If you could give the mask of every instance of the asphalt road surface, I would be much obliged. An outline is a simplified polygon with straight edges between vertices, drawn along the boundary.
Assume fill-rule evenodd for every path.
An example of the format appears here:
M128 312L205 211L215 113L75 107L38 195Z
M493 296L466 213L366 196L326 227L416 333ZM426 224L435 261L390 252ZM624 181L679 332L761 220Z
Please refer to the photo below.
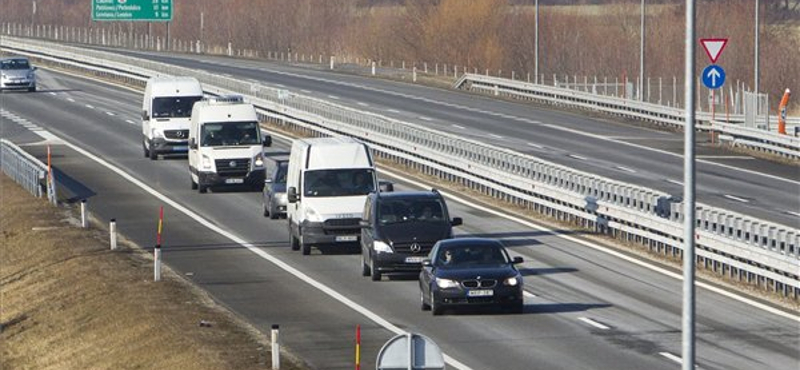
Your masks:
M139 116L141 93L41 70L38 94L11 93L0 95L0 131L3 137L19 144L36 156L43 157L48 143L52 145L61 195L70 200L88 199L90 212L103 222L116 217L119 232L147 249L155 243L158 207L165 205L164 259L168 265L210 293L216 299L266 333L272 324L280 324L285 345L316 369L352 369L356 325L363 326L363 369L373 368L378 349L397 329L419 332L433 338L451 359L450 368L499 369L675 369L681 350L681 282L672 276L580 243L568 230L547 231L502 216L481 207L448 200L452 215L463 217L465 225L457 229L458 235L501 237L514 254L525 257L526 312L518 315L478 311L454 312L439 318L420 310L417 283L412 277L373 282L360 276L359 256L351 250L329 250L304 257L289 248L286 221L262 218L259 192L214 192L203 195L191 190L186 159L174 158L153 162L142 156ZM800 363L800 319L767 309L757 308L726 295L699 287L697 301L697 364L704 369L796 369ZM279 139L270 151L281 156L288 150L288 143ZM419 188L415 184L385 175L401 189Z

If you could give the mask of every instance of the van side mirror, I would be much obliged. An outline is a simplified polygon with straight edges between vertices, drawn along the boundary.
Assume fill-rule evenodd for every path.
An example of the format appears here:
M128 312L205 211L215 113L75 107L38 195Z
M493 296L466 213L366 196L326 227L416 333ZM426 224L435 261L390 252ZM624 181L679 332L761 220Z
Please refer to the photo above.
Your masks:
M296 203L299 199L296 188L294 187L289 187L287 191L287 199L289 203Z
M190 149L192 149L196 150L198 147L196 140L196 138L192 137L191 139L190 137L189 143Z
M512 264L520 264L524 262L523 258L519 256L515 256L517 257L513 257Z
M382 192L393 192L394 190L393 183L389 181L385 180L379 180L379 191Z
M451 221L451 226L459 226L463 224L463 222L462 218L458 217L454 217Z
M142 119L145 120L145 121L150 119L149 115L147 110L143 110L142 115Z
M272 139L271 135L265 135L262 142L262 146L265 147L270 147L272 144Z

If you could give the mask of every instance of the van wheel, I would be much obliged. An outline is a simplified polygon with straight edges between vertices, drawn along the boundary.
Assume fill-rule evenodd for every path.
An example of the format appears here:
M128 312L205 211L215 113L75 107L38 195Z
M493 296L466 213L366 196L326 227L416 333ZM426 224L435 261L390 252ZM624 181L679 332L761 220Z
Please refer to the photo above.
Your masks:
M148 152L150 160L152 160L154 161L158 159L158 155L156 151L152 149L152 142L150 146L151 148Z
M198 192L202 194L208 193L207 192L208 187L200 184L198 184Z
M311 245L310 245L306 243L300 243L300 246L302 251L302 255L310 255L311 249Z
M190 175L191 187L192 190L196 190L198 189L198 185L191 177Z
M291 249L295 251L296 251L300 249L300 245L299 241L296 237L292 236L291 237Z
M362 276L367 277L365 276L370 276L371 272L371 270L364 258L363 252L361 256L362 272Z
M150 152L147 147L144 141L142 143L142 147L145 159L146 157L147 159L150 155Z

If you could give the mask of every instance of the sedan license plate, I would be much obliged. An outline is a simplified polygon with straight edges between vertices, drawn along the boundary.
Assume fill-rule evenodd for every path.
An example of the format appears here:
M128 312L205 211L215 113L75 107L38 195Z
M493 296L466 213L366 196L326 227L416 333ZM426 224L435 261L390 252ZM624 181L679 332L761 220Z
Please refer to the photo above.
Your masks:
M423 261L424 257L420 256L415 256L411 257L406 257L405 259L405 263L420 263Z
M242 184L244 183L244 179L238 178L232 178L228 179L225 179L225 183L228 184Z
M353 242L358 240L358 237L355 235L339 235L341 236L336 236L335 239L336 242Z
M472 291L468 291L467 295L471 297L486 297L493 296L493 290L470 290Z

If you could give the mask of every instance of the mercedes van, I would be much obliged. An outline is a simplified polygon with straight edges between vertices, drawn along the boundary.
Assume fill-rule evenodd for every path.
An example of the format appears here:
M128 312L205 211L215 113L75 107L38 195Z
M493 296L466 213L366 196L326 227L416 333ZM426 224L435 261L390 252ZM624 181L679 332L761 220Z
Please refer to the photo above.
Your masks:
M264 163L264 147L271 145L271 136L262 134L253 104L245 103L241 96L228 96L201 100L193 105L188 135L189 151L189 168L192 188L204 194L210 187L236 185L248 185L254 189L261 190L264 183L265 174Z
M287 216L292 249L296 250L301 249L304 256L310 254L311 246L346 244L357 245L361 233L360 222L366 198L369 193L376 191L377 179L372 155L366 144L348 137L329 137L327 138L299 139L294 141L291 149L287 177Z
M189 123L194 103L203 98L203 92L199 81L192 77L177 77L157 76L149 79L146 85L142 108L142 126L143 140L142 144L144 156L156 161L159 154L185 154L188 149L188 143Z

